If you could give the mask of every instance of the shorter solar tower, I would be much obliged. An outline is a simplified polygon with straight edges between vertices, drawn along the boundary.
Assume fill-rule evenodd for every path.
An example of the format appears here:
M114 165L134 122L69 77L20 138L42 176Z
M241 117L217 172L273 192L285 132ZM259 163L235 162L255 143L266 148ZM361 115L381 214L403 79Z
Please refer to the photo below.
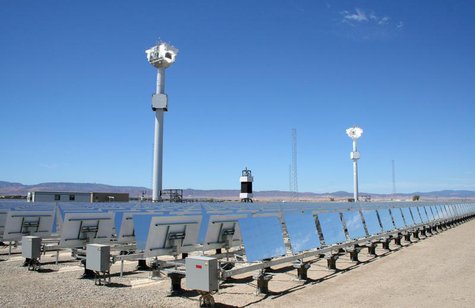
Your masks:
M251 172L252 171L247 169L247 166L243 171L242 169L242 174L240 178L241 187L240 196L240 201L243 202L253 202L252 198L253 196L252 185L253 181L253 177Z
M358 201L358 165L357 161L359 160L360 156L360 154L357 149L357 141L361 136L363 132L363 129L357 126L354 126L346 130L346 134L352 139L353 143L353 150L350 154L350 157L353 162L353 166L354 186L354 202Z

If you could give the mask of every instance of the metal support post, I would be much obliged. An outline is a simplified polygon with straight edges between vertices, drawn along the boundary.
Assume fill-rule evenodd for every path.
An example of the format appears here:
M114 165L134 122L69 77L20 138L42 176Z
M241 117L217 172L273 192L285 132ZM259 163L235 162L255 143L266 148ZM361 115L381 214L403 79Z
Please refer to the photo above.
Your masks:
M310 264L301 260L297 260L299 261L293 263L293 266L296 270L297 268L297 275L299 280L304 280L304 281L308 279L308 277L307 273L309 268L310 268Z
M376 243L371 243L368 247L367 245L368 250L368 254L374 256L376 256Z
M398 233L396 237L394 237L394 239L395 245L402 246L401 242L402 238L403 237L401 233Z
M146 259L139 259L138 262L138 264L136 268L138 270L142 270L147 271L145 270L150 270L150 268L146 263Z
M151 264L151 279L160 279L161 277L161 262L158 261L158 259L155 259Z
M29 265L31 261L31 259L29 258L25 258L24 263L23 261L22 267L26 267L29 266Z
M171 280L171 288L169 294L169 296L175 296L180 295L183 291L183 289L181 287L181 280L186 277L184 273L176 272L168 272L167 275Z
M198 291L198 292L200 295L200 307L215 307L215 302L213 297L210 292Z
M257 280L257 284L256 293L259 294L267 294L269 291L268 286L268 282L272 279L272 275L271 274L267 274L264 270L261 270L258 274L253 277L253 278Z
M94 274L94 279L95 285L111 284L111 280L110 271L101 272L97 271L95 271ZM101 282L103 281L104 283Z
M420 231L420 235L426 237L427 237L425 225Z
M337 270L336 263L338 256L336 255L328 254L330 255L326 255L325 257L327 261L327 268L330 270Z
M83 259L80 261L83 266L84 266L84 272L81 277L81 279L91 279L96 278L96 275L94 271L86 268L86 265L87 259Z
M26 266L28 266L28 271L40 271L41 265L39 258L26 258L25 263L27 263Z
M353 249L349 251L350 259L351 261L356 262L360 262L358 258L358 253L359 255L360 249L357 247L353 247Z

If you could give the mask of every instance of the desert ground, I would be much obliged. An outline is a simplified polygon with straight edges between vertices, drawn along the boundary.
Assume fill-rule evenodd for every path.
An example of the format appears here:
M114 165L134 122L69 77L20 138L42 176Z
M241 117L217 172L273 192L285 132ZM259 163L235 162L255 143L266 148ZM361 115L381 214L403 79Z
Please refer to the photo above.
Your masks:
M222 284L219 292L214 295L217 307L366 307L475 307L475 219L437 234L409 243L403 241L403 248L392 244L390 252L378 248L376 257L368 256L365 249L360 255L360 263L351 262L347 255L337 259L337 272L326 269L326 260L316 261L308 271L309 280L305 282L297 280L296 270L291 267L273 268L273 278L269 284L270 293L266 295L256 295L256 285L251 273L236 277ZM199 296L195 291L185 290L182 296L168 297L170 283L167 277L157 280L150 280L150 271L133 271L137 262L126 262L126 273L123 278L119 277L119 263L112 266L112 284L104 286L95 286L93 280L80 279L83 270L67 251L61 252L59 265L54 264L55 253L48 253L42 257L42 268L40 272L29 271L21 266L24 261L16 248L10 256L6 248L0 248L0 302L2 307L50 307L69 306L92 307L199 307Z

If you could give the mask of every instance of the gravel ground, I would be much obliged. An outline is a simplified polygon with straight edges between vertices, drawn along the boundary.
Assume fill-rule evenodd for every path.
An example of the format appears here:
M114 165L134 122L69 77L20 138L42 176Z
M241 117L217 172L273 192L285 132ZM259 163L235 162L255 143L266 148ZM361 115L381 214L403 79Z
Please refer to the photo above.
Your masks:
M309 280L305 283L297 280L296 271L290 267L274 268L274 278L269 282L270 295L264 296L255 294L256 285L251 273L239 276L223 284L215 299L220 307L241 306L283 307L292 306L310 307L314 306L335 307L371 307L382 306L405 307L417 306L428 307L439 307L453 305L460 307L475 307L475 262L475 241L473 237L475 233L475 220L414 243L404 243L402 248L391 246L392 251L377 250L378 257L371 257L362 252L360 256L361 263L357 264L349 260L348 256L341 257L337 262L338 272L327 270L325 260L316 261L308 271ZM12 255L8 256L8 250L0 247L0 307L56 307L60 306L103 307L135 306L140 307L199 307L199 295L193 291L186 291L181 297L169 297L170 282L167 277L156 281L149 279L150 271L133 271L137 262L125 262L126 276L119 278L120 264L114 264L111 269L112 284L104 286L96 286L92 280L80 279L83 270L67 251L60 253L60 265L54 265L55 253L50 253L42 257L42 272L32 272L21 266L23 262L19 249L14 249ZM184 279L181 286L185 286Z

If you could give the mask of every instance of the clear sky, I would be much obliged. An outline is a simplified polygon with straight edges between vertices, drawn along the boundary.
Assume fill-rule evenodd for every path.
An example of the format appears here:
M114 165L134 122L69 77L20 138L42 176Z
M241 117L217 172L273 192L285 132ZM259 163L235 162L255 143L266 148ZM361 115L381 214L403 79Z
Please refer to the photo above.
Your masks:
M151 187L154 114L151 110L151 95L155 89L156 70L147 62L144 51L162 39L179 48L177 62L167 70L166 92L169 96L169 110L165 115L164 188L238 189L241 170L247 165L255 176L254 190L288 190L291 155L291 130L296 127L298 135L298 171L299 191L321 192L352 191L351 140L344 134L347 127L357 124L365 130L360 142L360 192L392 193L391 161L395 159L397 192L406 192L457 189L475 190L475 124L475 1L305 1L291 0L253 1L12 1L0 0L0 180L33 184L44 182L84 182Z

